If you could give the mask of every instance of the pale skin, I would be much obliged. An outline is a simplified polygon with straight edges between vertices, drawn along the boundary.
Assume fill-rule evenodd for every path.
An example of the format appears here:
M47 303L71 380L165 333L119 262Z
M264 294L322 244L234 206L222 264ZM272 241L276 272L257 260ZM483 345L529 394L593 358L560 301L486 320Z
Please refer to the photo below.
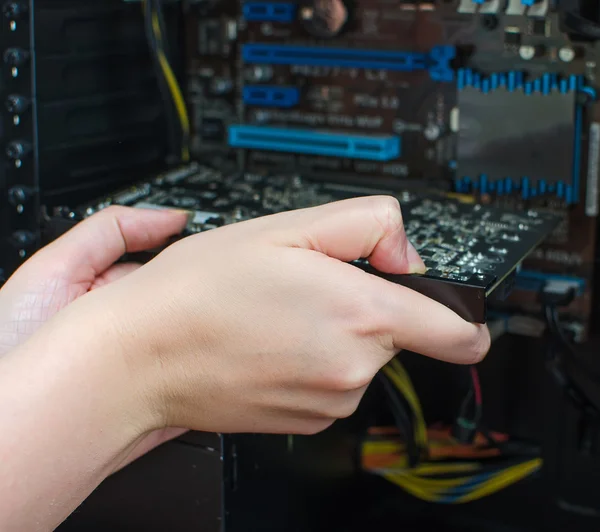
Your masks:
M185 227L186 213L110 208L85 221L27 261L0 291L0 465L0 529L5 532L54 530L108 475L152 448L188 429L207 431L313 434L352 414L377 371L403 348L454 363L471 364L483 359L491 343L486 327L467 323L446 308L417 293L365 273L345 262L367 256L375 267L389 273L419 272L424 265L405 237L399 204L387 196L356 199L237 224L178 241L145 266L113 264L125 252L154 248Z

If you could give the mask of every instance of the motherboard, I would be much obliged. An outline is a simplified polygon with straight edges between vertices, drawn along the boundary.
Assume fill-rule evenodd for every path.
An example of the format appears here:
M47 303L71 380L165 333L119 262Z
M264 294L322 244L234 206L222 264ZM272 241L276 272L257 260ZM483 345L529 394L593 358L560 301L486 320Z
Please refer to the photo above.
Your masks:
M600 145L600 108L596 101L600 10L595 2L562 2L551 0L311 0L264 2L231 0L189 1L186 14L187 86L192 125L193 155L215 166L257 175L293 173L314 181L388 190L449 192L473 198L477 203L522 212L554 213L562 220L550 239L534 251L517 276L512 296L498 308L537 313L537 294L545 282L559 282L575 289L579 295L566 312L585 329L590 319L596 239Z
M278 174L228 173L196 163L191 163L98 199L75 210L61 213L68 219L81 220L111 205L119 205L151 209L184 209L191 214L184 234L196 234L262 216L321 205L350 198L375 194L393 195L400 201L406 235L418 251L428 270L422 275L395 275L381 273L370 265L366 257L352 263L367 272L415 290L445 305L466 320L479 323L487 323L489 300L503 300L513 288L515 273L522 262L558 225L559 219L556 215L530 210L523 212L512 211L478 203L467 197L452 197L438 193L420 194L409 191L398 192L304 179L299 175Z

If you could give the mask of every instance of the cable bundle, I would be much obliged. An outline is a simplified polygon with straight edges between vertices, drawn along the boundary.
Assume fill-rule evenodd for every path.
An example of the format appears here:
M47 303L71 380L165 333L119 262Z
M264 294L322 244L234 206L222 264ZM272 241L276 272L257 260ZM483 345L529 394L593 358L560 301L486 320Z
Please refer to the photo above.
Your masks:
M165 103L169 132L170 149L173 157L181 162L187 162L191 159L189 145L190 139L190 124L186 105L178 82L170 63L166 33L166 29L161 0L142 0L146 34L152 58L154 62L160 89Z
M518 442L511 442L506 435L484 433L475 429L469 443L458 441L454 435L455 429L448 427L435 427L427 428L419 401L407 372L397 359L382 370L385 389L397 427L391 428L372 428L362 448L362 469L381 476L399 486L412 495L425 501L444 504L460 504L477 500L497 492L537 472L542 467L542 461L537 455L537 449L531 449ZM463 402L458 419L468 423L478 423L481 416L481 389L476 371L472 367L473 389ZM470 418L467 414L471 396L474 402L474 416Z

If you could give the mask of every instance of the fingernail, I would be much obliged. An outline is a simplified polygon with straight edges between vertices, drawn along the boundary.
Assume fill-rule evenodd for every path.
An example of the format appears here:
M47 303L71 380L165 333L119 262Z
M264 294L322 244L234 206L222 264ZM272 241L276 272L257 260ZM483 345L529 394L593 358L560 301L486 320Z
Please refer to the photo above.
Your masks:
M406 254L409 265L409 274L422 274L426 272L427 268L424 263L419 254L415 248L412 243L408 242Z
M193 222L195 216L195 212L193 211L186 210L182 209L177 209L176 212L186 215L188 220L188 224Z

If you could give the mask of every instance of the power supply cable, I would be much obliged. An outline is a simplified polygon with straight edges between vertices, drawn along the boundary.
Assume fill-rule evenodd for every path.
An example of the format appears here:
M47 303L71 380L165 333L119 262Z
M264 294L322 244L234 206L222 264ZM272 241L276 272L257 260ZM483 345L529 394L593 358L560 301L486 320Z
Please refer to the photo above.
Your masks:
M596 40L600 39L600 24L590 20L581 15L581 0L559 0L558 7L560 15L560 19L564 28L568 32L577 34L585 38Z
M483 405L481 384L478 371L475 366L468 366L470 381L470 385L469 390L462 402L453 429L453 434L456 439L463 443L472 443L480 427Z
M169 88L179 119L182 133L182 150L181 157L183 162L189 161L190 156L189 152L190 124L187 109L183 95L176 77L171 67L168 57L166 27L162 5L162 0L145 0L151 2L153 7L152 24L153 31L158 45L158 58L162 72Z
M558 292L545 289L540 293L540 300L542 304L545 318L548 329L546 353L546 367L555 382L563 392L566 398L585 416L596 421L600 420L600 407L592 401L577 381L567 370L564 358L569 356L569 361L576 363L582 363L578 359L575 347L568 338L560 321L558 313L558 307L567 307L575 297L575 291L571 289L565 292Z
M383 387L390 410L395 423L398 430L405 440L407 449L407 455L410 467L416 466L419 460L419 450L414 435L413 423L406 404L403 398L398 392L389 378L381 371L377 376Z
M190 159L190 124L187 109L183 95L169 59L166 28L161 0L142 0L142 5L146 35L157 75L158 81L165 107L168 125L170 150L175 159L187 163Z
M539 448L509 438L505 435L493 435L477 429L468 443L453 437L454 428L440 429L426 427L419 400L408 374L398 359L393 359L379 374L392 410L396 428L396 432L384 427L373 427L362 447L362 462L365 470L382 477L402 488L406 492L422 500L440 504L463 504L491 495L537 472L542 466ZM481 385L476 367L469 367L470 389L463 403L464 416L479 424L483 405ZM417 452L418 462L414 459Z

